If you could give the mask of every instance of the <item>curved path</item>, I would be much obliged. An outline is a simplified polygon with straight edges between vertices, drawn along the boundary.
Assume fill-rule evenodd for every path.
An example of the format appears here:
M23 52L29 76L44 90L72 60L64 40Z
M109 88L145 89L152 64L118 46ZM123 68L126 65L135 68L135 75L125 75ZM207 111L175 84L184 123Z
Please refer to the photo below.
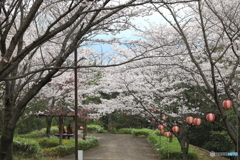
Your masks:
M153 148L148 142L146 138L134 138L129 134L111 134L102 133L98 134L90 134L87 136L94 136L99 138L99 140L100 146L83 152L83 159L86 160L160 160L157 153L156 152ZM74 155L69 156L65 157L61 160L74 160Z

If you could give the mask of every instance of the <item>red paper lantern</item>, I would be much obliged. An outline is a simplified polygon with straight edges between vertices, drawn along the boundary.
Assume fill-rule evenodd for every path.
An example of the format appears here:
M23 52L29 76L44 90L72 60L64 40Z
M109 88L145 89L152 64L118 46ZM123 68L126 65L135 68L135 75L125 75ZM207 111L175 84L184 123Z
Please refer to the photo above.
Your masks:
M238 100L240 100L240 93L238 93Z
M203 121L199 118L194 118L193 122L195 126L196 125L197 126L201 124L202 122Z
M164 134L164 130L162 129L160 129L159 132L160 134Z
M213 122L215 119L216 118L214 114L212 113L210 113L206 115L206 119L210 122Z
M193 123L193 119L195 119L191 116L189 116L186 118L186 122L189 124L192 124Z
M82 126L80 126L80 130L83 130L85 128Z
M228 100L224 100L222 105L223 105L224 108L227 109L231 108L233 104L232 105L232 101L227 99Z
M172 133L170 132L165 132L164 135L169 138L170 137L172 136Z
M158 128L159 130L163 130L165 128L164 125L159 125Z
M166 120L166 116L162 116L162 120Z
M180 131L180 128L178 126L174 126L172 129L172 131L176 133Z

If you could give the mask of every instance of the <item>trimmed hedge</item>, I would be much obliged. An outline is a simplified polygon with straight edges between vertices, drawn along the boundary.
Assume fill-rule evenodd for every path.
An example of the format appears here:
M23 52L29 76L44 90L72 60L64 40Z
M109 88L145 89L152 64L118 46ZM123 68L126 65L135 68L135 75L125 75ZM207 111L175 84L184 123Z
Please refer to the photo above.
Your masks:
M118 133L123 134L132 134L132 131L135 129L129 128L121 128L123 129L119 129L118 132Z
M148 137L150 135L155 134L155 131L154 130L146 129L134 129L132 130L132 134L134 137L143 136Z
M99 125L95 124L89 124L91 125L87 125L87 130L88 132L97 133L105 133L108 131L104 130L104 128Z
M46 128L44 128L40 130L36 130L31 132L27 134L18 135L20 136L18 137L27 138L41 138L46 136ZM57 126L52 126L50 130L50 134L53 135L59 131L57 130L59 130Z
M42 130L36 130L31 132L27 134L18 135L20 136L18 137L27 138L36 138L45 137L46 135L46 133Z
M63 139L62 141L62 145L59 145L59 139L57 138L44 138L46 133L46 128L43 128L43 129L31 132L32 133L27 134L19 135L19 137L15 137L14 140L14 147L15 155L23 158L32 157L38 155L42 156L42 155L46 156L57 157L66 156L72 154L74 154L75 148L75 140ZM81 150L85 150L99 146L99 143L97 138L93 137L86 137L86 140L79 140L78 143L78 149ZM50 134L52 135L59 131L57 126L52 126L51 129ZM99 130L99 127L93 126L98 129L96 130L101 132L101 130Z
M59 145L55 147L48 148L44 148L43 150L43 154L46 156L55 156L53 157L59 156L61 157L66 156L72 154L74 154L75 150L75 145L74 140L67 140L70 142L64 145ZM79 140L78 143L78 150L85 150L99 146L98 139L94 137L86 137L86 140Z
M41 154L42 149L41 149L40 145L36 141L29 139L19 137L15 137L13 141L13 147L14 153L20 154L21 155L28 156L37 154L37 155Z
M59 145L59 139L57 138L40 138L36 139L33 139L38 142L41 148L48 148L55 147ZM67 140L69 139L62 139L62 145L67 145L71 143L72 143L74 142Z
M48 138L32 139L16 137L15 139L14 137L14 151L17 155L25 157L30 157L43 154L44 156L59 157L68 156L66 155L74 154L75 148L75 142L76 141L72 140L63 139L63 145L59 145L59 139L53 138ZM99 146L99 143L97 138L93 137L86 137L86 140L79 140L78 143L78 150L85 150Z

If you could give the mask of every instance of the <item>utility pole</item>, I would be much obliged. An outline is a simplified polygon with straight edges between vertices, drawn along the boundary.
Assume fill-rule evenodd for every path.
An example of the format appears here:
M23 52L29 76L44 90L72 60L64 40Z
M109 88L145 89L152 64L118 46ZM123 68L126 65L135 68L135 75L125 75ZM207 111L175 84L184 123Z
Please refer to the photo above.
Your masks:
M74 132L75 136L75 160L78 160L78 92L77 77L77 49L76 47L74 54L74 66L75 64L74 73L74 77L75 93L75 134Z

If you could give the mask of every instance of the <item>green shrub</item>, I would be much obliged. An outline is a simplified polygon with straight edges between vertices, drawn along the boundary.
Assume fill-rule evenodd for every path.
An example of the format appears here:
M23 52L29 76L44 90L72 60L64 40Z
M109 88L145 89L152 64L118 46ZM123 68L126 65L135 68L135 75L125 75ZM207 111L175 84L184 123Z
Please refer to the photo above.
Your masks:
M24 138L41 138L46 136L46 128L44 128L40 130L36 130L31 132L27 134L18 135L21 137ZM56 126L52 126L50 130L50 134L53 135L57 132L58 132L58 127Z
M132 130L134 129L131 128L122 128L118 130L118 133L125 134L132 134Z
M13 141L13 145L14 153L16 153L22 155L30 156L35 154L39 154L41 153L41 149L40 145L36 141L29 139L17 137L15 137Z
M43 148L48 148L55 147L59 145L59 139L55 138L40 138L36 139L33 139L38 142L42 149ZM63 139L62 141L62 145L66 145L70 143L71 143L73 142L66 139Z
M75 150L75 141L73 140L66 140L66 143L63 145L59 145L55 147L48 148L44 148L43 151L45 156L59 156L61 157L66 156L72 154L74 154ZM99 146L98 139L94 137L86 137L86 140L79 140L78 143L78 150L85 150Z
M210 140L205 143L202 148L206 149L210 151L221 152L228 152L234 150L234 146L226 132L215 131L211 131Z
M110 131L110 133L118 133L117 129L114 127L112 127Z
M108 131L104 130L104 128L99 125L95 124L89 124L91 125L87 125L87 128L88 132L97 133L105 133Z
M162 136L157 136L156 134L152 134L148 136L148 140L151 145L156 149L161 159L182 159L182 155L181 148L177 139L178 138L173 137L173 139L171 143L169 143L169 138ZM189 160L197 160L199 159L197 153L195 152L191 149L189 149L189 153L188 154Z
M133 129L132 132L132 134L134 137L143 136L147 137L151 134L155 134L155 131L150 129Z
M78 149L81 150L85 150L99 146L98 138L94 137L86 137L86 140L80 140L78 143Z
M54 135L54 134L59 132L59 130L58 126L52 126L50 129L50 134L53 135ZM43 131L45 134L46 132L46 128L44 128L40 130Z
M62 156L60 157L66 156L72 154L74 154L75 148L75 146L73 145L60 145L55 147L49 148L47 148L43 149L45 157L46 156L52 156L56 157L57 156Z
M39 131L40 130L36 130L34 131L33 131L28 134L19 135L20 137L25 138L36 138L43 137L47 134L41 130Z
M54 147L58 145L59 145L59 139L53 138L55 139L51 138L38 138L40 139L35 139L35 141L37 141L42 148L47 148Z

